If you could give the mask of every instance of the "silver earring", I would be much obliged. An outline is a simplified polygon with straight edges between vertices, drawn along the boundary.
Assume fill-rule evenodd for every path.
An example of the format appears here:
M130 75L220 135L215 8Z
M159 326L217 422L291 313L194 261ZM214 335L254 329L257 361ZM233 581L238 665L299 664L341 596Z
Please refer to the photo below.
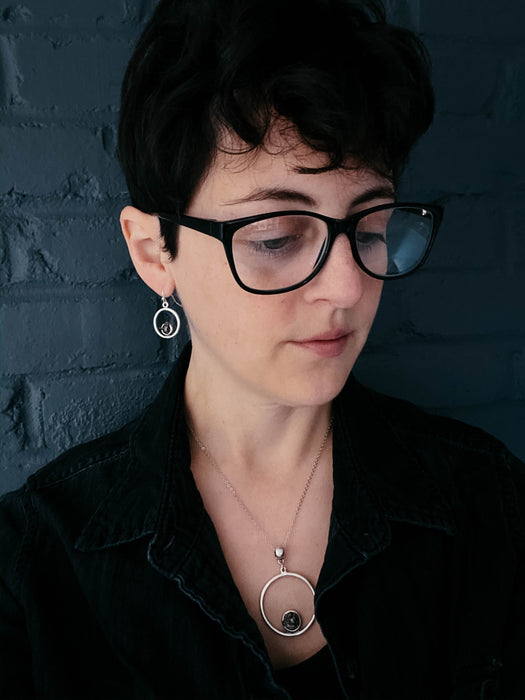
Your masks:
M178 314L174 309L170 308L168 303L163 294L162 296L162 307L158 309L153 318L153 326L156 333L162 338L172 338L177 335L180 329L180 318ZM173 318L169 320L166 319L158 325L158 319L161 314L170 314Z

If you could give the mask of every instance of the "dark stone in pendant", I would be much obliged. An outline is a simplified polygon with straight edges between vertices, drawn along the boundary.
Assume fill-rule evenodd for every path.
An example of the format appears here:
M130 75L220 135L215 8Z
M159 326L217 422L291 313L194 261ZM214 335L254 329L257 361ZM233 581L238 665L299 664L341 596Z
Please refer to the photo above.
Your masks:
M295 611L291 610L284 613L282 617L282 623L283 629L287 632L291 633L296 632L300 629L302 622L301 616Z

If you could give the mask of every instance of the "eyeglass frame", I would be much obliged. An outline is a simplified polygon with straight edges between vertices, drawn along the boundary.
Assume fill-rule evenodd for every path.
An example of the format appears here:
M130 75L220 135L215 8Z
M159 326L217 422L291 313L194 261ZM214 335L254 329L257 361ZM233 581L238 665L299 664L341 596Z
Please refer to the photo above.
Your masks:
M237 284L247 292L263 295L279 294L295 290L307 284L320 272L327 260L337 236L343 232L349 240L354 260L360 269L371 277L380 280L394 280L403 278L420 268L428 258L442 220L444 208L440 205L405 202L396 202L376 206L359 211L343 219L337 219L314 212L298 210L288 210L266 213L224 221L205 219L184 214L159 212L155 215L160 219L184 226L219 240L223 245L230 269ZM327 243L322 255L309 275L299 283L275 290L260 290L252 288L243 283L237 272L233 255L232 243L235 232L246 225L270 218L293 215L308 216L322 220L327 224L328 234ZM355 235L359 221L366 216L378 211L399 208L419 208L431 212L433 216L432 231L424 254L418 264L404 272L392 275L382 275L374 273L366 268L359 255Z

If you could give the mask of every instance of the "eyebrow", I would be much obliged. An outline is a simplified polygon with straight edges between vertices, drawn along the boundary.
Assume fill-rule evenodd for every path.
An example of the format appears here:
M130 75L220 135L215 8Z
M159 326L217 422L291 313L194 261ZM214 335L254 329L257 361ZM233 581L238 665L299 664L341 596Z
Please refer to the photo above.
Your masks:
M393 199L395 196L394 186L385 184L372 187L366 190L359 195L352 201L351 206L354 207L378 199Z
M248 202L254 202L268 200L297 202L308 206L315 207L316 203L315 199L304 193L296 190L276 188L257 188L246 196L238 199L227 201L225 205L233 205Z
M299 203L314 208L317 206L316 200L308 194L297 190L289 189L276 188L257 188L244 197L225 202L226 205L234 205L249 202L256 202L268 200L275 201L282 201ZM381 198L394 198L395 193L393 187L385 184L371 187L358 195L350 204L350 208Z

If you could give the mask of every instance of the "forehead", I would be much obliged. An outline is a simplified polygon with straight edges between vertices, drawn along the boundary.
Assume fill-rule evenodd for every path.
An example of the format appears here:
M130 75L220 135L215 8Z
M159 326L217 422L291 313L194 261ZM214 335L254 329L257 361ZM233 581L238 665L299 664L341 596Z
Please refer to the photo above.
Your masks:
M251 201L258 201L257 192L261 195L258 200L268 199L265 195L270 189L281 193L302 191L307 194L329 189L335 198L344 198L349 190L356 191L369 187L371 183L381 183L391 188L391 181L384 176L364 166L356 160L348 159L344 168L315 173L303 171L327 168L329 157L324 153L314 150L301 139L294 127L282 122L276 124L270 131L263 146L255 149L250 147L231 132L224 132L221 136L215 157L194 196L192 205L234 204L251 194Z
M252 166L258 168L277 162L283 162L286 167L293 171L304 167L317 168L325 168L328 163L328 157L324 153L313 150L300 136L295 126L284 120L276 120L268 132L263 145L257 148L251 148L230 130L223 130L218 139L218 147L216 158L221 167L229 169L246 169Z

